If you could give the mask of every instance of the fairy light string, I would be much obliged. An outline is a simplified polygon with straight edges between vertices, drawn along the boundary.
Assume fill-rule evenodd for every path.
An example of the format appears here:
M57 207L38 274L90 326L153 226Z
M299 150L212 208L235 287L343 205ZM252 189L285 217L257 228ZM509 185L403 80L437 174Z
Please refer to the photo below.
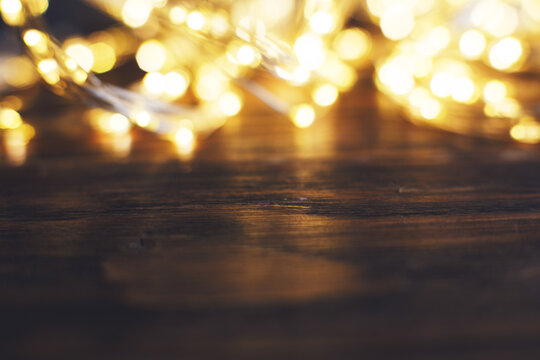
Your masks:
M290 0L238 2L227 6L227 2L204 2L141 0L86 1L117 19L124 25L85 37L75 36L61 44L43 27L41 17L48 7L47 0L0 0L0 8L4 22L17 27L41 77L57 92L64 95L76 95L97 108L88 113L89 120L105 133L126 134L134 123L191 149L197 136L210 133L225 123L226 119L237 114L243 107L243 93L247 91L260 98L276 111L287 114L297 127L307 127L356 82L358 68L366 67L371 43L370 36L362 29L344 27L354 3L350 1L307 0L300 3ZM110 71L128 58L134 58L145 75L127 89L102 82L96 75ZM296 17L293 27L285 29L279 19ZM287 14L276 12L276 1L288 9ZM273 74L269 82L264 73ZM128 41L115 41L120 38Z
M127 135L134 124L172 140L187 152L192 150L197 137L210 133L224 124L226 119L239 113L244 105L246 92L256 96L276 111L289 116L297 127L308 127L357 82L359 69L369 68L370 61L375 57L375 85L398 104L412 121L459 133L499 138L509 138L525 143L540 143L539 96L540 5L534 0L377 0L355 1L308 0L197 1L149 0L84 0L119 21L118 26L85 36L73 36L60 43L42 26L41 16L48 8L48 0L0 0L1 17L9 25L17 27L41 77L60 94L78 96L94 107L86 113L90 123L105 134ZM133 59L144 75L125 89L105 83L95 74L105 74ZM359 6L381 29L381 38L373 48L371 35L359 28L346 28ZM16 118L17 107L2 100L0 126L5 132ZM21 67L12 61L9 68Z
M540 143L539 102L538 82L540 69L537 57L540 46L540 6L536 0L454 0L434 1L424 0L406 1L368 0L365 5L372 18L380 27L383 35L394 42L387 55L381 57L376 67L375 81L379 89L400 105L413 121L460 133L500 138L510 138L525 143Z

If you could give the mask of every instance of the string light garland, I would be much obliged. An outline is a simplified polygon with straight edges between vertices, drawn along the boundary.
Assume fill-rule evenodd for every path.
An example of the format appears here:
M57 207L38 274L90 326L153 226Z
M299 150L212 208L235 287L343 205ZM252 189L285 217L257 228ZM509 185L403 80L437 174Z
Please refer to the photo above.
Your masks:
M526 143L540 143L539 100L538 80L540 68L537 57L540 46L540 2L533 0L454 0L434 1L426 0L404 1L368 0L366 4L372 19L379 24L383 35L395 42L387 55L380 60L376 67L375 81L379 89L399 104L414 122L430 125L459 133L501 138L509 138Z
M22 39L41 77L60 95L77 95L95 108L87 112L89 122L106 134L127 135L132 125L140 126L173 141L186 153L192 151L197 136L208 134L223 125L228 117L234 116L243 108L245 92L256 96L276 111L286 115L299 127L308 127L336 101L340 93L351 88L357 80L357 69L367 67L371 40L365 30L344 27L355 4L349 1L307 0L301 3L292 0L231 2L225 1L204 2L149 0L89 0L85 2L116 18L121 26L86 36L74 36L61 43L45 30L41 17L48 7L47 0L0 0L0 8L4 22L18 28ZM134 59L144 75L126 89L102 82L97 75L108 72L129 59Z
M297 127L308 127L357 82L359 69L370 69L371 61L375 59L374 81L377 87L399 105L412 121L459 133L501 138L509 138L526 143L540 143L540 131L537 81L540 74L540 63L536 60L540 45L540 7L535 0L379 0L353 1L311 0L192 1L156 0L84 0L88 4L118 20L117 26L84 36L74 35L60 43L47 31L41 18L48 8L48 0L0 0L1 17L9 25L17 27L35 67L34 78L16 77L6 81L35 82L36 72L59 94L79 97L91 106L85 116L94 128L115 138L121 153L129 144L132 125L144 128L174 142L182 154L190 154L198 137L211 133L242 110L248 94L257 97L277 112L288 116ZM142 75L125 88L104 82L99 77L131 61L135 62ZM372 47L372 35L360 28L348 26L359 7L380 28L383 39L377 38L377 47ZM8 106L4 100L1 106L4 119L15 119L16 106ZM4 66L22 68L17 59ZM6 124L11 120L1 120L0 128L11 131ZM28 140L33 132L27 130Z

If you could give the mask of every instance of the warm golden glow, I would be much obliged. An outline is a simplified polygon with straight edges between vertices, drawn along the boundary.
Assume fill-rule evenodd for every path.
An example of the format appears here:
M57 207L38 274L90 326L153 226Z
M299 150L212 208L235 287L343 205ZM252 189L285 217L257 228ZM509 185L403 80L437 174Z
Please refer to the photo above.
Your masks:
M2 14L3 19L7 24L16 26L21 25L24 21L22 4L20 0L2 0L0 3L0 10Z
M169 16L170 20L173 24L178 25L182 24L186 21L187 17L188 14L186 9L180 6L175 6L170 9Z
M383 34L388 38L392 40L401 40L408 36L412 31L415 25L415 20L414 15L411 10L404 6L402 6L397 1L395 6L390 8L382 15L380 24Z
M13 57L0 64L1 77L9 85L16 88L24 88L36 83L39 77L33 65L29 59L21 56L22 57Z
M60 80L60 76L58 64L56 60L52 59L44 59L38 63L38 70L41 74L45 81L52 85L57 84Z
M297 127L308 127L325 112L322 108L335 104L341 93L350 89L374 67L375 86L403 109L407 115L440 127L460 132L468 132L467 121L479 121L477 128L491 136L497 134L524 142L536 142L535 128L539 121L526 115L537 114L535 84L540 68L535 56L540 50L540 6L536 0L367 0L358 5L327 0L270 0L211 2L187 2L159 0L88 1L119 21L120 25L83 37L74 37L60 43L41 27L37 16L47 10L48 0L0 0L0 10L6 23L19 26L22 39L35 65L16 57L0 61L0 85L8 87L10 91L33 86L38 74L59 93L73 93L95 100L97 96L107 109L118 109L122 114L96 110L91 112L97 128L109 134L128 134L131 124L126 115L139 126L158 133L191 153L198 131L206 134L222 125L226 119L239 113L244 105L244 92L252 93L275 110L290 117ZM124 89L106 85L90 73L106 73L134 59L145 75ZM365 29L347 27L350 23L363 24L366 20L378 25L385 38L377 37L377 44L372 44L372 35ZM21 95L18 107L2 102L0 106L10 114L27 104ZM363 9L368 16L354 13Z
M290 115L293 122L297 127L302 128L306 128L312 125L315 119L316 115L314 110L312 106L305 104L303 104L296 107L292 110Z
M367 55L371 48L371 40L369 36L365 31L355 28L351 29L348 29L341 32L337 35L334 41L334 48L340 58L344 60L356 60Z
M339 94L337 89L334 85L328 84L324 84L314 89L312 96L315 103L320 106L329 106L333 104L337 99Z
M153 72L145 75L143 79L143 86L147 93L157 96L161 95L163 93L165 85L165 80L164 75L158 72Z
M117 113L109 112L104 110L98 109L92 109L87 112L87 116L91 125L102 132L107 134L116 135L120 135L127 134L131 128L131 124L127 117L121 114Z
M311 70L319 68L323 64L325 57L325 53L324 44L322 40L319 36L312 34L306 34L301 36L295 41L294 46L294 50L297 57L301 65Z
M136 28L140 27L146 24L153 8L152 0L126 0L122 8L122 19L124 23L131 27Z
M74 41L73 43L67 46L65 50L66 54L76 61L78 65L86 71L88 71L93 68L94 62L94 56L92 50L86 45L80 42Z
M474 59L480 57L483 53L486 47L486 39L484 35L480 32L473 29L465 32L460 38L459 45L461 53L467 58Z
M197 11L193 11L188 15L187 19L187 23L188 27L194 30L202 30L205 25L206 21L205 17L204 16L201 12Z
M219 97L218 102L219 108L222 113L227 116L233 116L239 113L242 107L242 100L239 95L233 92L226 92Z
M510 133L511 137L518 141L525 143L535 144L540 142L540 124L532 118L524 118L516 125L511 128Z
M313 31L319 34L327 34L334 30L335 26L335 21L332 15L325 11L318 11L310 17L310 26Z
M15 129L19 127L23 124L21 117L18 112L12 109L8 108L1 108L0 106L0 129Z
M164 65L167 59L167 52L163 44L156 40L147 40L141 44L137 51L136 56L137 63L141 69L147 72L152 72L159 71Z
M497 69L501 70L505 70L510 68L519 61L523 53L523 48L520 40L510 37L500 40L492 46L489 52L489 59L492 66Z
M91 70L97 73L103 73L107 72L113 68L117 60L115 51L113 47L108 44L104 42L98 42L90 45L90 49L93 55L93 64Z
M189 83L189 77L186 73L177 71L173 71L164 75L164 92L170 99L174 100L179 98L184 95L188 87Z

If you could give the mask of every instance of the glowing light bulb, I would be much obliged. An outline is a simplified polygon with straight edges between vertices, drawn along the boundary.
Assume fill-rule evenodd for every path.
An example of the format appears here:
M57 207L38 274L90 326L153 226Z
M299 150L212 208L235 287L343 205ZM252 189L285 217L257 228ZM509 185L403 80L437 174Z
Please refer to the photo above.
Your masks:
M153 72L158 71L164 66L167 59L167 52L163 44L156 40L147 40L141 44L137 51L136 55L136 59L137 63L141 69L147 72Z
M492 80L486 84L484 88L484 92L483 96L485 101L489 103L494 103L501 102L507 95L508 91L506 86L503 82L496 80Z
M186 127L182 127L175 133L174 137L174 141L179 151L183 154L189 153L193 150L195 143L195 137L192 130Z
M466 77L462 77L455 79L452 83L452 87L451 92L452 98L458 102L466 103L472 100L475 93L475 87L473 81Z
M94 58L92 50L87 46L81 43L74 43L74 44L67 46L65 50L67 55L68 55L76 61L78 65L86 71L90 71L93 66L94 62Z
M432 92L437 96L443 98L450 96L452 92L452 87L453 77L449 73L443 72L438 73L434 74L431 80L430 85Z
M460 38L459 45L461 53L466 57L471 59L475 59L480 57L483 53L486 47L486 39L484 35L480 32L476 30L467 30Z
M296 107L292 110L290 115L293 122L297 127L302 128L306 128L312 125L315 119L316 115L314 110L311 106L306 104L303 104Z
M60 74L58 70L58 64L56 60L52 59L44 59L38 63L38 69L45 81L52 85L57 84L60 80Z
M144 128L148 126L151 122L152 118L150 114L146 111L139 111L134 117L135 121L137 125Z
M201 12L197 11L193 11L188 15L187 19L187 23L188 27L194 30L198 31L203 29L205 25L206 21L205 17L204 16Z
M338 89L333 85L329 84L325 84L318 87L313 91L312 96L315 103L320 106L329 106L333 104L337 99L339 94Z
M169 16L169 18L173 24L178 25L183 24L186 20L188 15L187 10L180 6L175 6L170 9Z
M163 93L165 85L164 75L158 72L153 72L145 75L143 79L143 85L146 91L151 94L157 96Z
M395 5L387 9L381 17L380 25L383 33L386 37L392 40L401 40L408 36L414 28L415 24L415 20L413 12L407 7L399 5Z
M540 142L540 124L531 118L524 118L517 124L511 128L510 133L511 137L518 141L531 144L535 144Z
M427 120L433 120L437 118L440 114L441 112L441 106L440 102L435 99L431 98L429 98L422 102L420 106L420 112L423 118Z
M257 61L257 54L255 49L249 45L242 45L238 50L236 55L236 59L237 57L239 63L246 66L250 65L254 65Z
M108 44L104 42L98 42L90 45L90 50L92 51L94 62L93 60L92 70L97 73L103 73L107 72L113 68L117 60L116 54L114 49Z
M521 57L523 53L523 48L521 43L518 39L511 37L500 40L493 45L489 52L489 60L491 65L495 68L501 70L505 70L511 68L515 64L516 64Z
M19 127L23 124L21 117L18 112L12 109L8 108L1 108L0 106L0 129L15 129Z
M172 99L176 99L184 95L189 85L189 77L186 73L182 72L173 71L164 75L163 84L165 94L166 94Z
M146 24L148 20L153 9L153 5L151 0L126 0L122 8L122 19L125 24L133 28L137 28L142 26Z
M366 55L371 48L371 40L369 36L366 32L356 28L341 31L336 37L333 44L335 50L340 58L344 60L356 60Z
M313 34L304 34L295 41L294 48L295 53L301 65L308 69L313 70L319 68L323 64L325 57L325 53L324 44L321 38Z
M310 26L313 31L319 34L327 34L334 30L335 26L335 21L333 17L330 13L323 11L318 11L312 15L310 19Z
M233 116L239 113L242 107L242 101L238 94L231 92L226 92L220 96L218 100L218 105L220 110L224 115L229 116Z

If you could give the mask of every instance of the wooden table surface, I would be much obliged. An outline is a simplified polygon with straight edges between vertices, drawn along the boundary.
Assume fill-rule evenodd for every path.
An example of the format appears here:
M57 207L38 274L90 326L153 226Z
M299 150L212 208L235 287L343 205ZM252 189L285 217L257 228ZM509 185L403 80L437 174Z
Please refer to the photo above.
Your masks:
M256 104L201 144L192 158L179 157L172 145L142 132L135 132L129 156L111 150L81 121L81 108L52 103L28 119L38 127L38 137L29 145L27 161L21 166L10 166L4 153L0 158L0 359L491 359L540 359L540 148L464 137L408 124L373 92L368 84L345 96L327 117L306 130L295 129L287 120Z

